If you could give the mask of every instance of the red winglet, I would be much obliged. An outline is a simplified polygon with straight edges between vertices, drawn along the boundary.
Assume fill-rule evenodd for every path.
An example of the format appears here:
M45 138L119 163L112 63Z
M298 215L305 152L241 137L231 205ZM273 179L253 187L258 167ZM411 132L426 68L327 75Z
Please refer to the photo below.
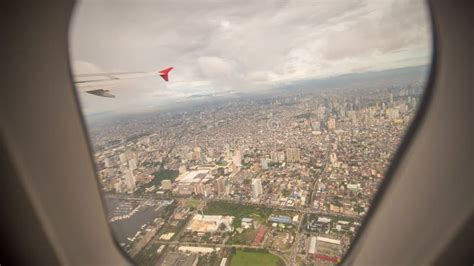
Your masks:
M168 74L173 68L174 67L169 67L165 69L164 69L160 71L159 70L159 74L166 82L170 79L168 79Z

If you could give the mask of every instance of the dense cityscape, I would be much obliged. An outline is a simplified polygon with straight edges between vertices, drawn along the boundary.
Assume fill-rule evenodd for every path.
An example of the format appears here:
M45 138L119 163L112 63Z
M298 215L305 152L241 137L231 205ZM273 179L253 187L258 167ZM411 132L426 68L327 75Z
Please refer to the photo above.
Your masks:
M284 91L277 94L219 100L171 110L129 115L89 125L89 133L95 153L99 182L104 193L110 222L118 243L140 265L245 265L245 261L254 256L265 265L331 265L340 262L362 222L393 155L415 111L423 88L418 81L406 85L371 88L320 89L312 91Z

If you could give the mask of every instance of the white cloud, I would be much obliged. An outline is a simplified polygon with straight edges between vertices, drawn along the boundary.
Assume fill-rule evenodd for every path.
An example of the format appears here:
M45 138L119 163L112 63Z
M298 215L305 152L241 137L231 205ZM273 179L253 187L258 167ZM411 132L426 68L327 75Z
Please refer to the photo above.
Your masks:
M197 58L197 64L204 78L213 79L231 78L235 73L235 69L232 65L232 63L222 58L219 57L207 56Z
M174 65L170 83L165 85L159 81L139 81L133 84L134 93L126 96L149 101L150 95L163 97L176 98L208 92L253 90L273 86L279 82L348 73L355 71L384 69L423 64L429 61L431 45L429 17L423 1L395 0L301 1L297 0L255 1L208 0L204 1L185 0L145 1L129 1L85 0L78 5L71 30L71 56L80 66L73 69L78 72L111 71L146 71Z

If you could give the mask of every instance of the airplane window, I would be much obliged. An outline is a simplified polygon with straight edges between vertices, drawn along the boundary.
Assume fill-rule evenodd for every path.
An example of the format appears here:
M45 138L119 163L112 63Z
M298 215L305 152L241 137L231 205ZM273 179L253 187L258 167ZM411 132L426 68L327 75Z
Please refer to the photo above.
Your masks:
M103 195L109 222L117 243L139 265L314 265L338 263L348 249L370 206L392 157L419 105L430 70L432 47L431 25L427 7L423 1L381 1L377 0L335 1L212 1L101 1L83 0L77 4L71 25L70 48L74 78L96 165L98 182Z

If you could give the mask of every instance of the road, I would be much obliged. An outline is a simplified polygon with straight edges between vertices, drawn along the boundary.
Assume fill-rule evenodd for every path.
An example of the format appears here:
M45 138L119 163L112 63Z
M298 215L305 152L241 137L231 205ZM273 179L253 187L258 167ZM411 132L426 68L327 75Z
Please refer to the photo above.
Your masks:
M199 200L208 202L213 201L222 201L239 204L251 206L264 207L268 207L277 210L298 212L304 214L329 215L340 215L353 218L358 218L358 215L352 215L322 211L313 209L309 207L299 206L301 207L282 206L282 205L266 203L247 201L219 198L213 199L199 199ZM106 193L105 196L107 198L111 198L133 200L150 200L148 199L164 200L177 199L175 200L184 199L189 199L189 196L184 197L168 196L164 196L153 194L144 195L140 196L123 194L110 193Z
M299 221L298 226L296 232L296 234L291 251L290 258L290 264L287 265L297 265L296 262L296 257L300 240L302 235L302 233L300 233L300 229L304 220L302 216Z
M255 249L256 247L251 245L233 244L210 243L205 243L199 242L201 243L192 242L170 241L161 240L157 240L155 243L167 245L191 246L200 247L224 248L233 248L231 247L239 248L248 248ZM282 259L285 263L285 265L290 265L289 261L287 259L283 253L277 250L271 249L266 248L270 253Z

